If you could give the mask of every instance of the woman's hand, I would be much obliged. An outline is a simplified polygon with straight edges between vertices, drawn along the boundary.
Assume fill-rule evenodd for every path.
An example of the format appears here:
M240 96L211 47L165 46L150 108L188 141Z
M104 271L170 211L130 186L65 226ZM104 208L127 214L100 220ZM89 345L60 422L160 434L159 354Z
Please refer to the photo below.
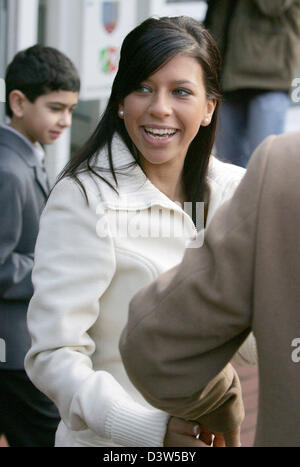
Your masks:
M212 437L210 433L206 432L203 440L198 437L205 433L204 432L199 425L195 422L186 421L180 418L175 417L171 417L168 424L164 441L164 446L167 447L210 447Z
M164 446L169 447L237 447L241 446L240 439L240 428L230 433L225 434L212 432L203 428L196 422L186 421L183 419L176 417L171 417L168 424L164 441Z
M240 434L240 427L233 431L232 432L224 433L211 432L207 430L200 427L201 432L199 438L207 444L211 445L214 447L241 447Z

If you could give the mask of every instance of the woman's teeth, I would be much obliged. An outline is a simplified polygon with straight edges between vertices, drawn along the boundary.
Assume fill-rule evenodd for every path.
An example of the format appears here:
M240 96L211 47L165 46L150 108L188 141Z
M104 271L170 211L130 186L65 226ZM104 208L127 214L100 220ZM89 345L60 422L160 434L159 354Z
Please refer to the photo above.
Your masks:
M177 130L173 129L160 129L148 128L144 128L147 134L153 138L156 139L162 139L166 138L175 134Z

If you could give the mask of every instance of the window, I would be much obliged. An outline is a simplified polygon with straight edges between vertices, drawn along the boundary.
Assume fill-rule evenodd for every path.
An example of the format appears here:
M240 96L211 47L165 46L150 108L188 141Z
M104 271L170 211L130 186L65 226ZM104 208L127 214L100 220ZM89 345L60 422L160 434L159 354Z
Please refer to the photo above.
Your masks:
M4 80L7 63L7 0L0 0L0 45L1 43L0 52L0 80ZM3 123L5 118L5 104L3 100L1 95L0 104L0 123ZM5 87L3 81L1 81L0 86L0 91L2 95Z
M47 4L45 0L39 0L38 15L38 38L37 42L42 45L46 45L46 36L45 38L46 32L46 20L47 8Z
M199 0L166 0L166 3L179 3L194 2L199 2Z

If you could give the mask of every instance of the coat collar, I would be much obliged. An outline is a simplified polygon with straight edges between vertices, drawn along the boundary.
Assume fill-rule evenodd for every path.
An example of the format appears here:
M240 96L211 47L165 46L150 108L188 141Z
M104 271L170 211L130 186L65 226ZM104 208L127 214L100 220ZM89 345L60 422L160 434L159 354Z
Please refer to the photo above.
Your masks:
M132 211L136 212L154 207L163 208L180 216L186 227L190 232L190 238L194 238L197 232L196 228L189 213L189 205L182 206L169 198L151 183L142 170L136 163L132 155L122 140L119 136L114 136L112 144L112 153L114 168L117 173L118 187L118 194L106 183L99 184L99 178L92 176L87 179L85 174L82 181L86 188L90 189L94 196L101 198L101 204L96 203L98 212L108 209L118 211ZM102 168L101 175L115 187L115 182L110 172L107 148L103 148L95 158L93 166L96 170Z
M180 205L170 199L151 183L134 159L132 155L119 135L115 134L112 143L112 151L114 168L117 175L118 186L116 187L115 182L110 172L110 168L107 147L103 148L96 156L94 162L94 168L101 168L101 175L113 185L117 189L118 194L113 191L106 183L101 184L101 190L104 196L106 205L112 209L118 209L123 208L129 210L146 209L155 205L159 205L177 211L184 212Z
M38 162L34 167L35 178L40 187L46 196L48 196L50 192L50 186L46 172L44 172L40 164Z
M24 161L27 166L33 169L36 181L46 196L49 194L49 186L46 174L44 174L41 166L38 160L35 150L34 146L28 141L28 142L16 131L11 131L1 124L0 129L0 139L1 145L6 146L9 148L18 156Z
M4 125L0 125L0 138L1 144L10 148L15 153L30 167L34 167L38 163L37 158L35 154L34 147L28 140L28 143L22 135L19 135L17 131L13 131L9 128Z
M82 181L86 188L90 189L97 199L101 198L101 205L110 209L117 210L123 209L129 211L133 211L147 209L153 206L160 206L181 214L185 216L192 229L195 229L194 225L189 214L178 204L170 199L151 183L142 170L136 163L132 155L120 137L115 134L112 144L112 154L114 166L116 170L118 183L118 194L108 185L104 183L99 184L99 178L87 176L82 174ZM207 180L209 203L207 222L220 204L227 198L224 193L227 189L231 194L242 177L245 171L239 167L224 163L211 156L209 162L207 176ZM95 157L93 165L95 169L103 169L100 174L115 187L115 182L110 172L110 168L107 148L103 148Z

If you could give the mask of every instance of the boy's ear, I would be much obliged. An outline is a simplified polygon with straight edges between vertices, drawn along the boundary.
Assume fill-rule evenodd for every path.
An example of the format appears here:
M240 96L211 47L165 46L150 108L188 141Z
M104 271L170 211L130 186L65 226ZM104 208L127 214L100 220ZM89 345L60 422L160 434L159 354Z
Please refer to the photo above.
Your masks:
M24 113L24 108L26 101L26 97L21 91L17 90L13 90L9 95L9 101L10 107L14 116L18 118L22 118Z

